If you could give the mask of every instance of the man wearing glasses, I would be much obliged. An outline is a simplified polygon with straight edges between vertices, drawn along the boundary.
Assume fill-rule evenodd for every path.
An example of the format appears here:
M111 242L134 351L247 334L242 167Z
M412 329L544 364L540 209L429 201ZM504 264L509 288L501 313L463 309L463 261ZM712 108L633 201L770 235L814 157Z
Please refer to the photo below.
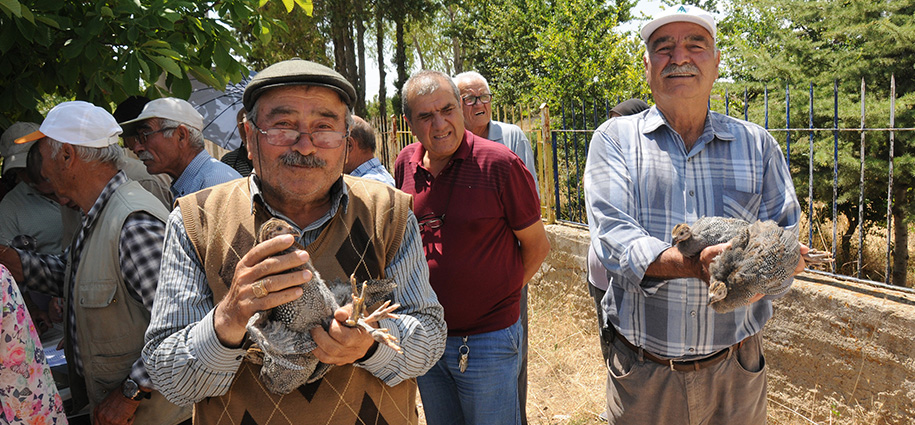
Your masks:
M160 98L147 103L140 114L134 119L121 123L125 139L135 137L135 141L129 146L146 166L149 174L165 173L174 179L170 189L175 198L183 196L214 185L240 178L240 174L229 166L210 156L204 148L203 125L203 117L185 100L174 98Z
M396 186L414 196L414 210L419 217L423 244L430 271L430 281L444 307L448 331L445 353L432 369L418 380L427 424L520 424L521 420L518 399L518 382L521 365L523 333L520 318L520 291L537 271L550 248L540 214L540 204L532 177L519 158L504 146L481 138L466 130L459 91L450 77L437 71L422 71L409 78L404 87L404 111L412 133L420 141L403 148L395 164Z
M385 184L343 175L346 152L344 143L353 121L350 109L356 95L354 87L337 72L313 62L295 59L276 63L258 73L244 91L246 143L254 168L252 175L179 198L168 220L160 284L143 354L156 387L177 405L195 404L194 424L227 423L417 423L416 380L441 357L445 341L443 310L429 284L427 267L410 197ZM401 304L396 318L382 319L378 324L399 339L403 354L377 343L366 330L343 325L352 310L351 303L336 311L325 326L309 330L317 348L311 353L325 364L336 365L322 378L284 395L270 393L259 378L264 354L247 339L246 326L253 314L293 301L303 294L302 285L314 284L312 274L300 267L309 260L325 281L355 277L358 282L373 279L393 279L396 284L391 301ZM298 231L298 236L282 235L255 245L255 236L262 223L273 217L284 219Z
M492 120L492 110L491 106L492 96L487 80L480 73L469 71L454 76L454 81L460 91L464 118L466 129L478 136L505 145L521 159L533 178L536 189L539 195L539 187L534 157L530 143L521 128L516 125ZM528 292L526 285L522 290L520 305L522 327L524 332L522 347L522 361L518 384L519 402L521 414L522 424L527 424L526 411L527 388L528 340L528 316L527 312Z

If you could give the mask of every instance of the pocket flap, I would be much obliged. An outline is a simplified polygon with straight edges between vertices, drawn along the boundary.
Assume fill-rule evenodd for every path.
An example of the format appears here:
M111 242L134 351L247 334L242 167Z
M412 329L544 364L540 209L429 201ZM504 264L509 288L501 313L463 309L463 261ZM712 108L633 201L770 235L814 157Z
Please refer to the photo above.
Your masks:
M85 282L80 282L78 290L78 302L81 307L88 308L101 308L106 307L111 304L114 299L117 288L117 282L114 280L105 280L107 281Z

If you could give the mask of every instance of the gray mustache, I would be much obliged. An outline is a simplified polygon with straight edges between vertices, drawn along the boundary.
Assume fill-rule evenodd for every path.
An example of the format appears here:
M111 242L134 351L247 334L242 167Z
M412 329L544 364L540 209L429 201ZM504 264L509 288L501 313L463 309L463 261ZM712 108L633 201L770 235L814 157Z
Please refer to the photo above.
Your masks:
M293 166L298 166L310 168L321 168L326 166L326 161L316 157L312 154L308 155L303 155L295 151L291 151L280 155L279 159L284 165Z
M661 73L661 77L665 77L671 74L681 73L685 73L698 74L700 71L697 66L689 63L681 65L671 64L664 68Z
M138 159L141 161L154 160L153 155L146 151L144 151L138 154L137 155Z

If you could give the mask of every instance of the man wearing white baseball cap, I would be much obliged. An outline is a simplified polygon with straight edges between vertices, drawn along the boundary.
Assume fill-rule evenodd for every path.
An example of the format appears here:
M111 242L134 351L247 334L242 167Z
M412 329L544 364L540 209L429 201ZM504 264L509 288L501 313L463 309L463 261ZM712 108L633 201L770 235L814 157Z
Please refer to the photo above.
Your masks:
M171 190L175 198L183 196L214 185L230 181L242 177L239 173L229 166L210 156L204 148L203 125L203 117L189 102L176 98L160 98L147 103L137 118L121 123L125 137L136 136L136 142L130 147L144 163L150 174L166 173L174 179Z
M140 355L157 285L167 210L157 199L116 167L123 152L118 144L121 129L110 113L87 102L73 101L59 104L50 111L38 130L16 140L19 144L37 140L41 174L50 184L58 197L78 207L82 214L82 228L62 255L48 255L0 247L0 262L9 268L17 282L23 282L29 289L64 297L66 301L65 344L74 414L88 404L94 424L175 424L187 419L191 412L172 404L154 390Z
M787 278L778 294L754 297L746 304L729 313L718 313L709 306L708 266L727 244L709 246L696 256L688 257L672 246L671 227L678 223L692 223L702 216L738 217L747 220L772 220L797 233L800 209L784 156L773 136L759 126L710 111L708 106L713 84L717 78L721 52L715 47L716 25L712 15L696 6L673 6L662 15L644 25L640 33L647 49L643 61L655 105L640 114L613 118L596 129L589 150L584 182L592 250L603 266L610 285L601 303L607 332L601 332L609 347L607 391L609 423L614 424L764 424L766 420L766 373L760 333L773 312L772 300L784 294L794 280ZM799 261L794 274L804 271L805 262Z

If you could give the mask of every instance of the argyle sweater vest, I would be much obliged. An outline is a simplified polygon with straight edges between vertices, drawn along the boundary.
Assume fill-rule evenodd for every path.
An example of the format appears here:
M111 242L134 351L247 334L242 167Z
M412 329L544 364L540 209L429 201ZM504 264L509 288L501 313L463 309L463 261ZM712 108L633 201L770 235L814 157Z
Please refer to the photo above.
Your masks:
M271 394L258 379L262 357L259 349L254 346L249 348L228 392L222 396L208 398L196 404L194 410L194 424L246 424L269 425L311 423L334 424L417 424L418 420L415 402L417 381L411 379L391 387L364 369L351 365L333 367L321 380L302 386L286 395ZM306 247L316 268L325 280L348 279L354 272L358 281L384 278L384 270L399 249L412 202L411 197L384 184L345 176L349 204L339 209L314 242ZM238 261L255 245L257 230L272 215L257 201L252 208L249 179L238 179L178 199L188 235L202 263L216 304L228 293Z

